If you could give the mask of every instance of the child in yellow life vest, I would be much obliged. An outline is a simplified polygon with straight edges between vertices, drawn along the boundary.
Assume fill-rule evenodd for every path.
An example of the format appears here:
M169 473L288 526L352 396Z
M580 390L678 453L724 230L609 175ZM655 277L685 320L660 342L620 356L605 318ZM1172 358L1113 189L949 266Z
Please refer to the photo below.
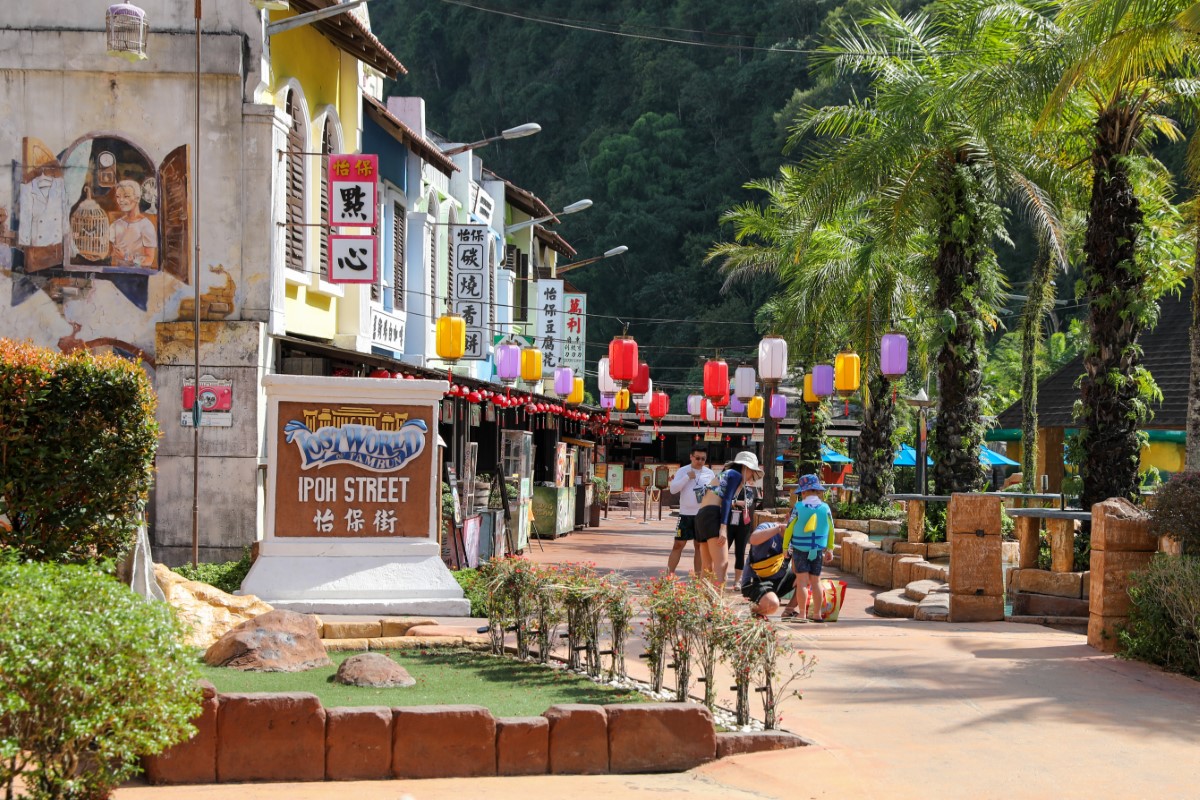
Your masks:
M796 592L782 616L784 620L807 621L810 598L812 602L812 621L823 622L820 576L823 564L831 561L834 541L834 530L831 510L822 498L824 487L816 474L806 474L800 478L795 493L801 495L801 500L794 505L784 536L790 545L793 569L796 579ZM803 608L799 606L803 594Z

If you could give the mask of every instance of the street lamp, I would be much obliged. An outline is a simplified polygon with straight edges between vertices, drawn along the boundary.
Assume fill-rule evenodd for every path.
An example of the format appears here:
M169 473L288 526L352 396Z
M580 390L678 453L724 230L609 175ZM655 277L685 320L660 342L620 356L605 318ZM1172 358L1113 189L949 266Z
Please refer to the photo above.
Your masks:
M533 135L541 131L541 126L536 123L527 123L504 130L498 135L465 144L453 145L442 150L443 155L450 156L471 150L481 148L495 141L516 139Z
M565 206L559 213L528 220L510 226L506 226L505 231L506 236L524 229L556 219L561 216L574 213L585 210L594 204L590 199L583 199Z
M923 495L927 493L926 474L927 442L927 409L934 405L935 401L929 399L926 391L923 387L915 396L903 398L907 404L918 409L917 443L915 461L916 461L917 493Z
M578 262L569 263L565 265L557 267L556 274L560 275L565 272L584 266L586 266L601 260L623 254L628 251L628 246L620 245L604 252L602 255L588 258Z

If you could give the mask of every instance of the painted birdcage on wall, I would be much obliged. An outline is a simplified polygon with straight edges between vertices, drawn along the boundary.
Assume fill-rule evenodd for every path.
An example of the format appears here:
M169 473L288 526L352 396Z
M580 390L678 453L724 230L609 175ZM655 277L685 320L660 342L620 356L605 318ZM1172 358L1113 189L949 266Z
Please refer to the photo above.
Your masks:
M110 249L108 216L98 203L92 199L90 191L86 190L86 196L71 214L70 223L72 242L75 251L84 258L95 263L108 257Z
M109 6L106 15L107 54L127 59L132 62L147 59L146 46L148 33L145 12L135 5L128 3L120 3Z

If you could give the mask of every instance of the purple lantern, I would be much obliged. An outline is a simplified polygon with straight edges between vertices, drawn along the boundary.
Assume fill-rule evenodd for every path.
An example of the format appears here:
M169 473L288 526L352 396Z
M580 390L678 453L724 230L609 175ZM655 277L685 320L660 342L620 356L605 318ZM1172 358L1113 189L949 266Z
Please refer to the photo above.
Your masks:
M903 377L907 372L908 349L908 339L903 333L895 332L890 332L883 335L881 342L881 356L880 369L883 376L891 381Z
M495 360L497 376L502 383L507 385L515 383L520 375L520 365L521 349L520 345L513 343L503 343L495 346Z
M574 387L574 378L573 369L569 367L559 367L555 369L554 378L554 393L560 397L566 397L570 395Z
M612 410L615 406L615 395L610 393L601 393L601 408L608 410Z
M833 365L815 365L811 370L812 378L812 393L819 398L823 398L831 396L834 392L834 377L835 371Z
M731 395L729 399L728 410L731 414L740 415L744 414L746 411L746 405L735 395Z
M785 418L787 414L787 401L785 396L781 394L776 393L771 395L769 414L772 418L777 420Z

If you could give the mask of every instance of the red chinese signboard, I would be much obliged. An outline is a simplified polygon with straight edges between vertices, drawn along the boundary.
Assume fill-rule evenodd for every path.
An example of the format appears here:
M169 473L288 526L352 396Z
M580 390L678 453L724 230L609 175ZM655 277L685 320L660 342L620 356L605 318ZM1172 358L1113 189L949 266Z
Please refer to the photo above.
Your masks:
M360 227L374 227L377 222L376 216L378 177L378 155L335 154L327 157L329 224L333 227L351 226Z

